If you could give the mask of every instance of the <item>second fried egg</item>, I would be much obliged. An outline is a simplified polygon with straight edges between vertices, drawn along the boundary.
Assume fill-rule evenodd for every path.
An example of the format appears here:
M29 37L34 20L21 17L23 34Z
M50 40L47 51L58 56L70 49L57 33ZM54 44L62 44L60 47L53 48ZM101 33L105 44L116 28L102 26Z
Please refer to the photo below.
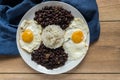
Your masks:
M87 39L88 32L87 28L84 27L86 26L79 25L80 23L80 21L77 21L76 23L76 18L67 29L66 29L64 37L64 42L63 47L65 51L68 55L68 60L74 60L78 59L84 55L87 51L88 49L88 45L86 41ZM74 25L73 23L74 21Z

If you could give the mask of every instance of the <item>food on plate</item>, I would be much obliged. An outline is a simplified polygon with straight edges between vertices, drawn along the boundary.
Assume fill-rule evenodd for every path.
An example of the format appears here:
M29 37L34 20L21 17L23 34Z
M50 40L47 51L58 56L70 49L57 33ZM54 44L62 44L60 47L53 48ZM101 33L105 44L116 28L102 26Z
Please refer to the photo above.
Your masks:
M25 20L21 23L20 28L21 26L20 30L21 28L20 33L20 37L19 41L21 48L22 48L30 53L34 50L38 48L40 46L41 42L41 34L42 30L41 26L36 23L36 21L32 20Z
M52 49L45 47L42 43L40 47L38 48L40 49L35 50L31 55L32 55L32 60L41 65L47 68L48 69L52 69L57 68L64 65L67 60L68 56L64 51L62 47L56 48L57 49Z
M73 19L74 18L70 11L65 10L65 9L60 6L46 6L40 10L36 11L35 14L34 20L36 20L41 26L42 24L43 29L44 28L49 25L55 24L56 25L61 25L59 26L63 29L66 29L69 25L70 23Z
M21 28L20 33L20 37L19 41L21 48L25 50L29 53L31 53L31 59L39 65L39 64L43 66L48 69L54 69L63 66L67 61L72 60L80 59L87 51L88 50L87 39L88 33L89 31L84 21L80 18L74 18L70 11L68 11L59 6L45 6L40 10L36 11L35 14L34 20L25 20L21 23L20 28Z
M64 38L64 31L59 27L61 26L55 25L50 25L46 26L43 30L42 35L42 40L44 45L49 48L54 49L58 48L58 47L62 46Z
M80 43L84 38L83 32L79 30L77 30L73 32L71 38L71 40L75 43Z
M75 25L72 24L71 23L70 27L67 28L64 36L64 42L63 47L65 51L68 55L68 60L75 60L80 58L87 52L88 46L86 41L88 33L88 32L89 31L82 26L77 24L80 24L82 22L77 23L79 22L75 23L73 24ZM71 26L72 25L72 28Z
M85 34L88 34L89 30L88 27L83 20L84 19L78 18L74 18L73 22L72 20L71 22L68 28L68 29L71 28L78 28L82 30L83 31L85 31Z
M23 41L27 43L33 42L32 41L34 37L33 36L33 32L29 29L27 29L23 31L21 35ZM29 37L28 38L28 36L29 36Z

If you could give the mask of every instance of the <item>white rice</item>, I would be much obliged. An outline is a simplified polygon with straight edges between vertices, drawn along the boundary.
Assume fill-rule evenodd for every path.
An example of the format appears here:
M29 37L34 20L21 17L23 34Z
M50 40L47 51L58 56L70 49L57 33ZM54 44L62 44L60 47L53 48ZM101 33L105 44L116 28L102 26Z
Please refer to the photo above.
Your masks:
M64 39L64 30L61 29L60 26L56 25L49 25L43 30L42 35L42 40L44 45L49 48L54 49L59 47L62 46Z

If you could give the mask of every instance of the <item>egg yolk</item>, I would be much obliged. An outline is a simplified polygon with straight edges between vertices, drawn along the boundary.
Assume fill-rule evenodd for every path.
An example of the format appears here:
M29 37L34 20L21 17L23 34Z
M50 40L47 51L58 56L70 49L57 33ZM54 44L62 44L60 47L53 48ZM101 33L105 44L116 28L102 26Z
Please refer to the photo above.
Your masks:
M23 32L22 33L22 40L25 42L30 43L33 39L33 32L31 30L27 29Z
M84 36L83 37L83 32L79 31L75 31L75 33L74 31L71 38L74 43L79 43L83 40Z

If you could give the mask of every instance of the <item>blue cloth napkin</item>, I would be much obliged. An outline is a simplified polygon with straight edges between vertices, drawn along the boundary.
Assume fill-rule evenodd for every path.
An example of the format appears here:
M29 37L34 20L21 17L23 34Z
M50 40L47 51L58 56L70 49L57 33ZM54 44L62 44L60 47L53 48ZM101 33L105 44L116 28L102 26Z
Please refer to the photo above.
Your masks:
M37 4L42 2L43 1L49 1L47 0L0 0L0 55L15 55L19 54L16 44L16 31L18 26L17 26L20 20L25 13L26 12L32 7ZM59 1L65 2L69 4L70 4L78 9L82 14L85 18L89 26L90 32L90 42L92 43L94 42L99 38L100 30L99 17L97 3L96 5L96 0L56 0Z

